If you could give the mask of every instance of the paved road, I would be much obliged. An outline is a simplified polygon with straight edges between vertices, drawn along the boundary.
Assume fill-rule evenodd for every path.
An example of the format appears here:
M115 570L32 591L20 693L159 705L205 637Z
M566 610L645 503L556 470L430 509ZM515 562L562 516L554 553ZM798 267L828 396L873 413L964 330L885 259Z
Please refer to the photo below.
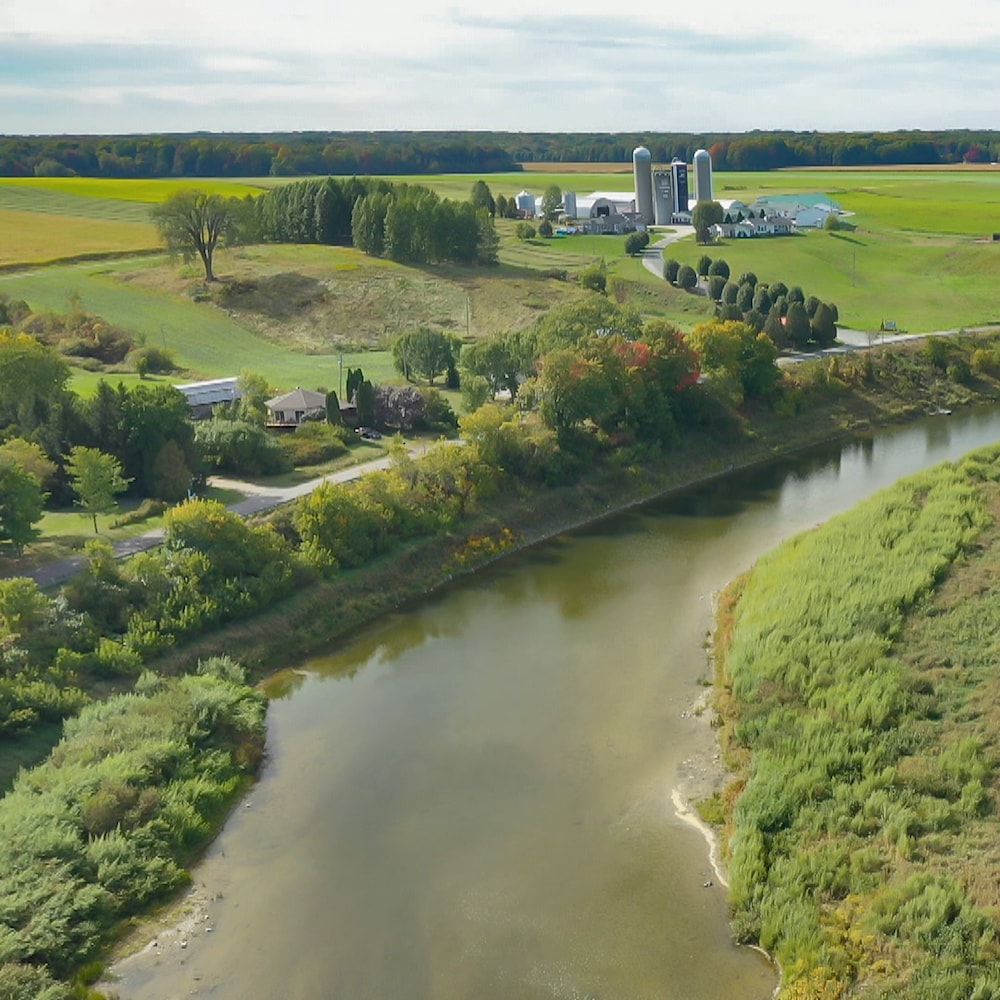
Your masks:
M249 516L261 513L308 494L325 482L341 483L356 479L372 471L388 468L392 462L391 456L383 457L353 466L289 487L269 487L223 477L211 477L208 484L218 488L234 490L244 494L244 499L228 506L227 509L242 516ZM47 563L22 575L32 578L43 588L68 580L82 568L86 560L84 556L79 555ZM160 546L166 533L162 527L111 544L116 558L123 558ZM433 446L425 443L410 448L410 455L417 458Z

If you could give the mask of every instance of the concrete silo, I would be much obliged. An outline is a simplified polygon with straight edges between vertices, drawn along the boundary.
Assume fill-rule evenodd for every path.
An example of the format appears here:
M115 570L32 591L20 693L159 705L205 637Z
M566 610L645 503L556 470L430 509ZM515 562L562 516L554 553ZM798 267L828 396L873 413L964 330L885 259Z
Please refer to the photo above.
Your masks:
M634 149L632 154L636 200L636 211L647 225L655 224L652 178L651 153L647 148L641 146Z
M672 175L670 169L658 169L653 172L654 213L656 226L670 226L673 211L672 188Z
M698 202L713 200L712 178L712 163L710 153L703 149L698 149L694 155L693 162L696 196Z

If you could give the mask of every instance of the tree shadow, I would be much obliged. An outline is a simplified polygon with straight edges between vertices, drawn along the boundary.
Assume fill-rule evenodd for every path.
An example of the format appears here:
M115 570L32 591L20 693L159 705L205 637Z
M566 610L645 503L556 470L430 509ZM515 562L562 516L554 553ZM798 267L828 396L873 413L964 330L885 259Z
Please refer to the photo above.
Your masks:
M834 238L854 245L863 246L867 246L867 243L855 237L849 236L841 232L832 231L828 234Z

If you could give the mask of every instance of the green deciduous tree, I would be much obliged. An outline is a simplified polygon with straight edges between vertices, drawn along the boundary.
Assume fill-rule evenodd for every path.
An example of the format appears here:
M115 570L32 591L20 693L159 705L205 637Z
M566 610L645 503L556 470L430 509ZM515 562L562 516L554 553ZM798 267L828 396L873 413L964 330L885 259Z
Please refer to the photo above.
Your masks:
M471 203L478 209L485 209L491 217L497 215L497 203L494 199L488 185L482 180L477 180L473 185L470 197Z
M502 391L507 391L512 399L516 396L519 380L530 375L534 371L535 339L533 335L525 331L515 331L503 334L497 334L463 348L461 357L462 371L467 377L484 379L489 388L489 394L493 396ZM463 377L463 389L467 383Z
M58 419L58 413L64 401L65 386L69 378L69 367L56 351L28 334L0 330L0 428L13 428L22 434L30 434Z
M562 192L559 186L555 184L550 184L546 189L543 195L541 203L542 212L547 219L552 219L558 214L559 208L562 202Z
M34 475L43 489L51 489L57 470L56 464L49 459L40 445L21 438L13 438L0 445L0 462L9 461L16 462L27 472Z
M79 446L72 449L66 465L72 487L78 498L77 503L93 520L95 535L98 531L97 515L109 513L117 507L116 496L126 490L131 480L124 478L121 465L115 457L97 449Z
M157 497L162 484L158 479L154 467L167 441L174 441L181 450L190 475L199 467L199 457L194 441L194 428L189 418L187 402L182 394L170 385L137 385L126 393L122 400L124 429L127 436L124 451L119 456L125 474L137 483L146 495ZM162 496L161 499L179 499L175 496Z
M569 432L588 418L598 425L614 406L614 391L608 374L599 360L583 357L574 349L558 349L542 357L537 383L539 409L543 420L564 440Z
M214 281L213 258L218 243L227 236L234 219L234 209L229 199L200 190L186 189L170 195L164 202L153 209L153 218L167 247L173 252L179 252L187 259L197 254L203 264L206 281Z
M700 358L702 369L711 376L720 377L731 389L732 401L737 404L744 398L765 396L780 376L780 372L774 363L777 357L777 348L765 334L757 332L747 324L739 321L715 321L697 325L688 338Z
M34 526L42 517L45 496L38 478L14 460L0 456L0 549L6 546L12 549L15 554L19 554L25 545L38 536L39 532Z
M594 334L609 335L617 332L632 340L642 332L642 318L634 308L619 306L604 296L592 294L575 301L564 303L551 309L536 323L537 348L539 352L546 352L555 348L575 345L581 338Z
M396 368L408 381L413 381L417 378L424 378L433 386L434 379L456 365L461 345L456 339L440 331L422 327L416 330L409 331L398 337L393 346L393 357Z
M700 201L695 207L692 213L692 224L694 226L697 243L704 244L710 242L711 238L710 230L711 226L721 224L724 217L724 211L721 205L715 201Z

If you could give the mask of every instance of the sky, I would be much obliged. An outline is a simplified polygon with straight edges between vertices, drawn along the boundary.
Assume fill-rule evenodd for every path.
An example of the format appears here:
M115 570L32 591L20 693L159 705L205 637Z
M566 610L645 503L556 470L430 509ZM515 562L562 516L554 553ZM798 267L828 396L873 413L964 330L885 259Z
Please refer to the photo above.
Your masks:
M891 3L887 0L789 0L599 3L594 0L505 0L497 5L444 0L0 0L0 134L109 134L208 131L473 130L713 133L776 129L832 131L914 129L1000 129L1000 0Z

